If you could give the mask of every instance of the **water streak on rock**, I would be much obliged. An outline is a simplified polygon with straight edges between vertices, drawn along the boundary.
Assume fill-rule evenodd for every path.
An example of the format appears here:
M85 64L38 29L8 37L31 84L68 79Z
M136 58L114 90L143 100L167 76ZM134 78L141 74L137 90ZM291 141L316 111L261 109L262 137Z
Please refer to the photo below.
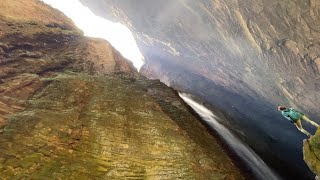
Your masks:
M253 172L257 179L279 180L280 179L264 162L259 156L239 139L235 136L226 128L216 120L217 117L208 109L202 105L199 104L193 100L186 94L180 94L180 97L184 99L203 119L206 123L210 125L213 129L217 131L221 138L225 140L226 142L233 150L247 165Z

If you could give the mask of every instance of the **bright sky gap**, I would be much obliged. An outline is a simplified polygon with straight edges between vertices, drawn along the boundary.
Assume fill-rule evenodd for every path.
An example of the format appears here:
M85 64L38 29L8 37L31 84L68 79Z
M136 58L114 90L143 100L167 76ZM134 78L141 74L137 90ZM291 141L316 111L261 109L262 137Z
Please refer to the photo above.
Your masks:
M103 18L95 15L89 8L85 7L82 3L77 0L40 0L52 7L57 9L63 12L67 16L72 19L76 26L84 32L85 36L104 39L111 43L124 57L131 61L138 71L140 70L144 63L144 58L138 47L134 38L131 31L125 26L119 23L114 23Z

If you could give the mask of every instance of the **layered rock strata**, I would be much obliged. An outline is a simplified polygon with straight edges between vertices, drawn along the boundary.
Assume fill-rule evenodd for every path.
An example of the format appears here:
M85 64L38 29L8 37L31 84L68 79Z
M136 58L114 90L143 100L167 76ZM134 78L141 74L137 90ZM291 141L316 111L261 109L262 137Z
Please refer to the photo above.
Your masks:
M214 107L221 110L231 118L227 121L222 123L229 126L273 167L290 179L299 178L313 177L302 159L301 143L304 137L289 122L285 121L276 109L277 105L287 105L303 111L313 119L319 122L320 113L319 86L320 82L319 69L320 5L318 0L303 1L299 0L250 0L246 1L234 0L178 0L174 1L166 0L159 1L153 0L126 1L122 0L80 0L98 15L116 21L120 21L130 27L147 61L141 72L151 78L160 79L176 89L193 94Z
M197 119L190 113L189 109L179 97L176 92L159 81L149 80L139 75L130 63L125 59L106 41L84 37L80 31L62 14L35 0L5 0L0 2L0 179L48 179L52 178L63 179L69 178L92 179L245 179L243 175L218 142Z

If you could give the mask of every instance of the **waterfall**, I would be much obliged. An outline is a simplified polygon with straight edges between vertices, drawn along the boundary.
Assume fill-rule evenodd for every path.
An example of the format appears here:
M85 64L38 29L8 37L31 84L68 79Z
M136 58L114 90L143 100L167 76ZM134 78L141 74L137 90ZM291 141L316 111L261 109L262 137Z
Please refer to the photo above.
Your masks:
M179 94L182 99L197 112L208 125L214 129L227 144L245 163L251 170L253 174L257 179L278 180L280 177L274 173L256 153L249 147L238 138L229 131L226 127L221 124L215 119L219 118L213 114L210 110L191 99L187 94Z

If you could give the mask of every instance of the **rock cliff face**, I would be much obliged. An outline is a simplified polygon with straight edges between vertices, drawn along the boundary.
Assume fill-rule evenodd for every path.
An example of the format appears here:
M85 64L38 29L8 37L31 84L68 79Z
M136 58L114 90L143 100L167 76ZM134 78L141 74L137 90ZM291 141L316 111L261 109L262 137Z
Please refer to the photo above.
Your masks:
M318 129L315 135L307 141L307 140L304 141L303 150L304 155L304 159L306 163L309 167L315 174L319 176L320 174L320 133L319 129Z
M320 76L319 69L320 5L318 0L303 1L297 0L251 0L247 1L231 0L215 0L207 1L179 0L173 1L165 0L159 1L141 0L137 1L113 0L80 0L98 15L111 19L122 22L131 28L147 61L141 72L149 77L160 79L176 89L191 93L201 98L209 104L223 111L232 118L229 122L222 122L230 127L244 139L274 167L285 174L303 178L308 174L312 177L302 158L301 144L303 137L290 123L283 120L276 110L276 105L283 104L298 108L319 122L320 112L318 108L320 104L319 93Z
M72 178L101 179L244 179L243 175L227 155L218 142L198 120L194 117L175 91L159 81L148 80L138 75L133 66L106 42L102 40L86 38L70 21L60 13L35 0L1 0L0 6L0 179L46 179L54 177L60 179Z

